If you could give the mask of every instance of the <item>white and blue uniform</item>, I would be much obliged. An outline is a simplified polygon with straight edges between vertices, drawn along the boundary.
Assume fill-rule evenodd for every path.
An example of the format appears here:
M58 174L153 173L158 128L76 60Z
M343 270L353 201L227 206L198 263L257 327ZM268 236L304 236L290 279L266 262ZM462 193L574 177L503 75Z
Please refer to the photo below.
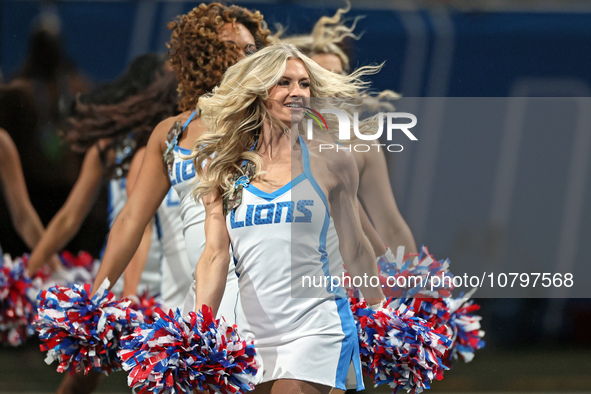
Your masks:
M170 178L172 186L180 199L180 215L187 253L190 265L190 270L186 277L189 281L190 286L185 283L186 288L185 293L186 295L182 311L184 316L195 309L195 288L194 275L197 264L205 246L205 209L202 204L197 203L193 195L193 190L196 186L194 165L192 160L182 160L181 155L191 155L191 150L182 148L175 144L173 152L174 156L174 161ZM218 318L223 316L226 321L232 324L235 322L234 310L238 291L238 282L233 263L229 261L229 268L224 295L217 314ZM185 130L189 123L193 120L195 113L193 113L183 126L181 133Z
M347 299L339 297L324 284L327 276L341 274L333 271L326 249L326 241L330 220L329 206L324 193L311 173L308 150L301 137L304 172L282 188L272 193L266 193L249 184L243 189L242 204L227 215L226 221L239 279L239 297L237 309L237 324L242 336L254 339L256 349L262 360L262 382L280 379L294 379L317 383L345 390L345 380L351 361L355 367L359 390L363 388L357 334L353 317Z
M191 267L183 234L183 223L181 217L181 202L176 191L171 187L168 193L161 204L157 212L156 221L164 255L166 260L162 267L162 291L161 296L163 304L167 307L173 310L182 308L186 295L190 288L192 281L192 276Z
M152 241L145 267L136 293L140 294L147 290L149 295L152 296L159 294L161 290L161 275L160 271L163 258L161 246L156 227L153 224ZM109 230L111 229L117 217L123 208L127 200L126 181L125 177L110 179L108 186L108 193L109 197L108 212ZM111 291L117 295L121 295L123 288L123 282L122 277L114 284ZM100 259L102 260L108 238L108 234L100 254ZM120 154L118 151L116 159L120 159Z

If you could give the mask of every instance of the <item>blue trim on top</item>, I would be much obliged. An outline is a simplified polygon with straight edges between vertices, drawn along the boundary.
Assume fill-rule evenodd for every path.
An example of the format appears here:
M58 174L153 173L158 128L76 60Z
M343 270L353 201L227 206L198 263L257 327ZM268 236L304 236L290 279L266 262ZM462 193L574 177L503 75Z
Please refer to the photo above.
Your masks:
M237 320L237 312L236 312L238 301L239 294L237 294L233 309L234 313L234 322L238 321ZM238 262L234 254L234 249L232 244L230 244L230 247L231 251L230 251L234 264L234 266L235 268L238 263ZM235 269L235 273L238 279L239 277L240 279L240 274Z
M258 143L259 140L258 137L254 144L249 150L250 151L254 151L255 148ZM245 166L248 161L249 160L244 159L241 164L241 168Z
M235 268L238 263L238 262L235 256L232 251L232 256ZM240 277L240 275L235 269L235 273L238 278Z
M108 202L107 211L108 217L107 215L108 223L108 224L109 231L114 221L114 218L112 218L113 213L114 209L113 199L113 193L112 188L110 182L108 185Z
M326 196L325 196L324 192L316 181L311 172L310 165L309 154L308 149L303 139L300 134L299 139L302 151L304 172L312 185L324 203L326 208L327 214L330 215L329 207Z
M194 118L196 114L196 110L194 111L193 111L189 117L183 125L181 129L181 132L177 137L175 145L173 149L174 150L186 155L191 154L192 150L180 147L178 144L178 140L182 135L183 133L190 123Z
M187 120L182 127L181 132L185 132L184 131L191 121L192 121L196 114L196 109L190 116Z
M180 147L181 146L175 145L174 149L173 147L173 150L185 155L188 155L192 153L192 150Z
M279 189L271 193L266 192L259 189L255 186L251 184L246 185L246 189L253 194L268 201L271 201L279 197L306 179L306 174L302 173L295 178Z
M364 388L362 377L358 339L357 332L352 313L346 298L337 298L335 300L343 332L345 335L341 348L335 381L335 387L341 390L346 390L345 382L351 360L355 369L357 381L357 390L363 390ZM323 265L323 271L330 280L330 274L328 260L328 256L326 250L326 241L327 233L330 221L330 212L328 203L325 194L311 173L309 154L308 149L303 138L299 136L302 152L304 172L315 190L324 203L326 208L325 218L319 241L319 251L321 254L321 261ZM330 288L326 289L330 292Z
M162 234L162 229L158 212L156 212L156 213L154 216L154 222L156 229L157 236L158 240L162 240L163 232Z
M329 264L328 254L326 250L326 244L327 234L330 223L330 216L326 210L323 226L319 238L319 246L318 250L321 255L320 260L322 264L322 268L326 278L328 279L327 286L327 291L330 293L335 293L339 289L331 289L331 277L330 273Z
M323 225L319 239L319 246L318 250L321 254L322 269L330 284L330 275L328 255L326 249L326 242L327 234L330 222L330 214L326 197L323 191L311 173L309 154L307 147L302 137L299 136L302 152L304 173L315 190L325 205L325 216ZM330 287L327 283L327 290L332 293L335 292L330 290Z

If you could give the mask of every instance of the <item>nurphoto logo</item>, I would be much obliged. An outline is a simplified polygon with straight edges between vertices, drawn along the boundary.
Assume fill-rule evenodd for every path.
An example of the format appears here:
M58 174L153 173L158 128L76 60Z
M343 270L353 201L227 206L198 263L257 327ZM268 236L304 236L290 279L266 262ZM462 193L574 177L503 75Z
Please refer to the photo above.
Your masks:
M353 120L351 120L350 114L343 110L337 109L322 109L318 111L305 106L307 121L306 136L308 140L313 139L313 134L314 122L318 125L323 132L336 132L336 130L330 130L327 121L323 115L330 114L336 116L338 124L338 139L341 143L329 144L319 144L319 151L326 150L342 150L360 152L368 152L373 149L383 149L389 152L401 152L404 147L400 144L388 144L380 143L379 139L384 133L384 122L386 125L385 130L387 142L391 142L395 132L402 132L410 141L418 141L417 137L409 130L417 125L417 119L415 115L405 112L378 112L376 125L378 129L374 132L361 132L359 126L359 112L353 112ZM374 142L370 144L354 142L348 145L344 142L353 140L352 136L356 140ZM407 122L397 122L406 118Z

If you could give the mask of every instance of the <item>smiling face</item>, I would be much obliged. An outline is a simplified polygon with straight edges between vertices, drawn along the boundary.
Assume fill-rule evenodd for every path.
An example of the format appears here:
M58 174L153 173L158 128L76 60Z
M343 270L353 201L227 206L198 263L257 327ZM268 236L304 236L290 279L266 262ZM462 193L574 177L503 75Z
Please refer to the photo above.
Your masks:
M243 58L247 55L256 52L255 40L253 36L250 32L244 25L237 23L234 26L229 22L223 25L219 31L218 35L218 39L223 42L230 42L237 45L239 52L239 59Z
M298 122L302 120L304 115L304 106L310 96L310 79L307 71L302 61L298 59L289 59L286 63L286 68L285 72L276 85L270 89L266 106L269 111L273 115L287 126L291 127L292 122Z

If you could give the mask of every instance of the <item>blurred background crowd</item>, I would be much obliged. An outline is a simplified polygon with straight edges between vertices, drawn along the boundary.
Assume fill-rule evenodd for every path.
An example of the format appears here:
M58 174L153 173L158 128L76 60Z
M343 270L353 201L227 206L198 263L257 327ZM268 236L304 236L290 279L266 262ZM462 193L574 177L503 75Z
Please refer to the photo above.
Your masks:
M573 98L569 112L576 127L529 127L518 138L501 130L445 129L424 130L417 144L399 154L389 154L390 175L397 202L419 245L425 244L437 258L450 257L453 266L479 259L488 263L489 271L519 267L519 260L540 261L558 272L570 269L576 281L588 282L591 250L590 161L583 159L591 154L591 124L586 118L591 87L591 2L571 0L441 1L353 0L349 18L363 15L356 28L361 38L344 42L343 48L351 57L351 67L386 62L382 71L371 80L374 90L392 89L407 98L448 97L481 98L552 97ZM18 149L32 203L45 225L62 205L79 172L82 156L73 152L59 139L63 118L76 95L115 78L136 56L149 52L166 53L170 33L166 23L196 6L198 2L177 0L42 1L2 0L0 4L0 127L8 130ZM557 298L480 299L488 348L478 353L474 362L451 372L442 382L433 383L434 390L469 391L591 391L591 300L571 297L566 293ZM291 34L307 34L322 15L332 15L343 1L258 0L233 2L244 7L260 10L271 29L279 23ZM87 250L97 257L107 232L105 217L107 198L105 191L68 249L72 251ZM0 199L0 238L4 252L17 256L29 251L12 227L7 206ZM0 367L41 356L34 346L30 354L18 349L0 349ZM0 369L0 391L36 390L13 378L14 370ZM50 376L53 369L39 367Z

